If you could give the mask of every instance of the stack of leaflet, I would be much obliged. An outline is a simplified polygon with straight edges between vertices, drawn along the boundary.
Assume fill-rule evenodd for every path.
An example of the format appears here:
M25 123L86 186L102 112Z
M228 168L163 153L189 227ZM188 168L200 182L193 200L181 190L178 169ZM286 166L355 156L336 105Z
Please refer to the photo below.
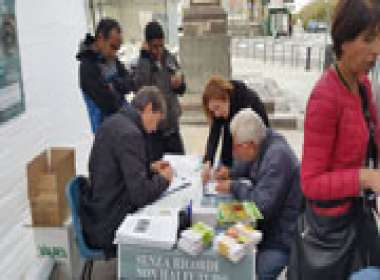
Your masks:
M235 223L239 222L244 223L256 223L257 220L264 218L260 211L257 207L255 203L251 202L229 202L227 203L219 203L218 208L217 221L220 226L236 224Z
M262 240L262 232L258 230L252 229L254 228L250 225L245 225L241 223L237 223L235 226L231 227L227 233L229 235L239 240L239 242L249 245L246 247L249 249L253 247L251 246L257 246Z
M210 246L214 236L214 232L212 228L205 224L201 223L196 223L198 224L193 225L190 229L186 230L181 233L181 237L178 244L178 248L189 254L193 256L199 255L204 249Z
M203 248L202 238L200 234L196 232L189 229L183 232L182 231L181 237L178 243L178 248L190 255L194 256L198 255L203 251L204 247Z
M120 226L116 232L116 236L115 243L122 244L137 245L147 247L154 247L164 249L169 249L173 248L177 240L178 224L179 226L178 213L174 212L174 214L158 216L140 215L142 214L128 215Z
M261 242L262 238L262 234L259 230L254 230L251 225L247 225L239 223L229 228L225 233L220 234L215 238L214 243L214 250L231 261L235 263L239 262L245 255L249 251L253 250L256 245Z
M246 250L244 245L239 243L233 238L224 234L219 234L214 240L214 250L218 252L221 255L225 257L229 260L235 263L238 263L246 254Z

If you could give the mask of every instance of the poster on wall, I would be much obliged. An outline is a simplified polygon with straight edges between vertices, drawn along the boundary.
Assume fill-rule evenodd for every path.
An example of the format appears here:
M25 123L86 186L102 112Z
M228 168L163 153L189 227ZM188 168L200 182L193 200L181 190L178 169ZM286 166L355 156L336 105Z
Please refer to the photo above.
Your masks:
M17 30L15 14L15 0L0 0L0 124L1 124L18 115L25 111L25 107L21 75L20 60L17 36Z

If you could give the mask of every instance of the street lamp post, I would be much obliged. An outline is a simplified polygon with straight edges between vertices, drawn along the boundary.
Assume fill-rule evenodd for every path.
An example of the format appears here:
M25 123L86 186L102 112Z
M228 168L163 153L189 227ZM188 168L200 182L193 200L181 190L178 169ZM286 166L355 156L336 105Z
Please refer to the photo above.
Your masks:
M327 69L333 63L334 58L332 46L328 43L328 37L330 33L331 28L330 19L330 5L329 0L324 0L325 4L326 14L326 22L327 26L325 34L325 52L324 69Z

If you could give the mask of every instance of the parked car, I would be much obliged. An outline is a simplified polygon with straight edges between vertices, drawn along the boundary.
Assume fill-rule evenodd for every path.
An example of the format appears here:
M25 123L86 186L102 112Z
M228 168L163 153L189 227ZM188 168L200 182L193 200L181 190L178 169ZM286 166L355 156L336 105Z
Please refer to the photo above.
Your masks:
M320 33L327 32L328 28L328 24L325 22L321 21L317 21L311 20L313 21L309 21L306 30L307 32L316 33Z

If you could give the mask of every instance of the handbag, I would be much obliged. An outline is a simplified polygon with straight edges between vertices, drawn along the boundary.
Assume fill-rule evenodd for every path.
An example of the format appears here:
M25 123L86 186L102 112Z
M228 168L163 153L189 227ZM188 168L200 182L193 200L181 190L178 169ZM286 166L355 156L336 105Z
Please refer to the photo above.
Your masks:
M353 201L352 206L348 212L339 216L322 216L315 213L309 201L307 205L305 211L299 218L297 228L295 239L292 245L288 273L288 280L339 280L347 279L354 272L369 266L380 266L380 241L377 226L372 211L367 211L363 206L362 198L358 198Z

